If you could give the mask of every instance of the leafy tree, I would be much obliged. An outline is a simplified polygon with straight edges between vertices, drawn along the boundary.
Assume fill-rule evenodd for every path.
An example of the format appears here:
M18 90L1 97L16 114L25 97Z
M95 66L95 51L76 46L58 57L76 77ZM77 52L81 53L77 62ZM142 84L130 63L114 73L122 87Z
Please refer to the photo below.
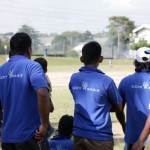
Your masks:
M26 33L31 37L32 41L32 46L33 50L38 50L40 45L41 45L39 37L39 32L34 29L33 27L26 25L22 25L22 26L19 30L19 32L25 32Z
M9 40L3 41L0 40L0 54L8 54L10 48L9 44Z
M93 39L93 36L90 31L86 31L85 33L81 34L81 42L84 42L89 41Z
M64 51L64 53L67 49L68 50L69 41L67 40L66 36L61 35L57 35L52 41L52 49L55 51Z
M150 46L149 42L148 44L147 41L143 39L144 40L140 40L138 43L134 43L130 44L130 49L136 50L142 47L150 47Z
M129 35L135 27L134 22L130 20L128 20L130 19L124 16L113 16L109 18L109 21L110 23L108 27L108 40L107 42L109 46L116 46L118 45L118 37L120 41L119 42L121 43L125 43L125 44L129 42Z
M77 44L79 41L80 37L80 33L75 31L71 32L69 31L65 31L67 32L63 32L62 35L66 37L68 42L68 48L70 49L76 45L77 45Z

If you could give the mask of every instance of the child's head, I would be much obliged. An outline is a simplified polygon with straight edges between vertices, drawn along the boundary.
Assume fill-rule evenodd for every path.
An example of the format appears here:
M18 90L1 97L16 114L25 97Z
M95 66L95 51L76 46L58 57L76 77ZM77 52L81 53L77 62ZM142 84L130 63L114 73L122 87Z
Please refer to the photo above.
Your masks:
M59 123L58 128L58 132L61 136L65 136L69 138L71 138L73 129L73 116L65 115L63 115L60 120Z
M46 73L47 71L47 63L46 59L45 59L41 57L38 58L37 57L34 61L39 63L42 67L44 72Z
M85 65L98 64L96 63L102 62L102 58L103 58L101 55L101 53L102 49L99 43L95 41L92 41L88 43L83 46L82 50L81 63L82 61Z

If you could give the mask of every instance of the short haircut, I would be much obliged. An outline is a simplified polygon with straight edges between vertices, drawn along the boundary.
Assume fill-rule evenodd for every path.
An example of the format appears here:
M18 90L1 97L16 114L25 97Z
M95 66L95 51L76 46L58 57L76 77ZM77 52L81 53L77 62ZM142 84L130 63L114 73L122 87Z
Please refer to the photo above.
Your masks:
M98 42L94 41L92 41L88 43L83 46L82 51L82 56L85 64L90 64L94 63L99 60L100 55L101 57L101 53L102 49L101 46Z
M34 61L39 63L42 67L44 72L46 73L47 71L47 60L41 57L34 59Z
M19 33L17 33L11 37L10 42L10 50L9 55L11 56L17 54L21 54L21 55L25 54L26 50L27 52L29 48L31 48L32 41L29 35L25 33L21 32Z
M69 138L71 138L72 133L73 129L73 116L65 115L63 115L60 120L59 123L58 128L58 132L61 136L65 136Z

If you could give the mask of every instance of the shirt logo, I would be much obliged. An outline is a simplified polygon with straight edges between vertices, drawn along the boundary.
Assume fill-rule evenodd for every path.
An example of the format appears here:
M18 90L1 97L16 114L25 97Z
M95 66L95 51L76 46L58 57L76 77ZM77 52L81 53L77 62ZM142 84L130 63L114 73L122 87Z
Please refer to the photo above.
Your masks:
M150 84L146 81L143 82L143 87L144 89L148 89L149 85Z
M85 91L87 89L88 85L87 81L83 81L82 83L82 87Z
M9 70L8 74L4 75L0 75L0 79L3 80L1 79L14 78L19 78L23 77L23 74L19 73L14 73L14 71L13 70Z
M144 81L142 85L132 85L131 88L140 89L145 89L150 90L150 85L148 81Z
M63 148L61 144L57 144L56 147L57 148L50 148L50 150L67 150L69 149Z
M83 81L81 85L82 86L74 86L73 85L72 90L81 90L95 92L100 92L100 89L98 88L91 87L89 86L87 81Z

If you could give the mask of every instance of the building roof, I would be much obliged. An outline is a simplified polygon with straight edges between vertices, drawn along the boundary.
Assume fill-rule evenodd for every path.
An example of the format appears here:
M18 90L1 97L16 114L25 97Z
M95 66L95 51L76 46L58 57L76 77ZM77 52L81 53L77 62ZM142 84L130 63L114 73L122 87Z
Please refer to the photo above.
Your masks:
M144 24L134 29L132 32L135 33L143 29L143 28L150 29L150 24Z

